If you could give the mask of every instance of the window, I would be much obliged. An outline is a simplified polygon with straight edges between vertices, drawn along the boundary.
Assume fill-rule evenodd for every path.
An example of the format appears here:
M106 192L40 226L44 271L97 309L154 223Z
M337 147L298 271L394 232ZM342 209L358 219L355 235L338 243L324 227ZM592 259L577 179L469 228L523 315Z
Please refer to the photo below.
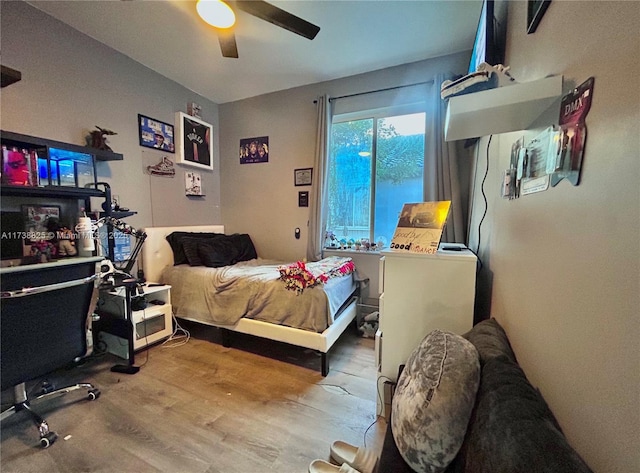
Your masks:
M328 209L327 230L332 231L339 240L368 240L376 243L383 238L387 246L393 236L403 204L411 202L422 202L424 194L424 172L425 112L397 114L387 112L380 114L369 113L367 117L360 113L356 119L351 115L335 116L332 125L330 154L328 160Z

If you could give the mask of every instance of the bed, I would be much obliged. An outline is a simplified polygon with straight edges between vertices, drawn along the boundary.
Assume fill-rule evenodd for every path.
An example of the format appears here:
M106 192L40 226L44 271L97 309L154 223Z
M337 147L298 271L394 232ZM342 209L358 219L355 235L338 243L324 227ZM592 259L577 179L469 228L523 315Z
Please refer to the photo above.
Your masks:
M306 288L298 293L287 289L278 272L274 277L274 268L282 268L282 263L266 260L252 260L218 268L185 264L174 265L174 252L166 237L176 232L224 234L224 225L207 225L203 226L153 227L143 229L147 235L142 251L142 266L147 281L172 285L171 299L176 317L217 327L222 330L223 345L230 346L229 330L314 350L321 354L321 372L324 377L329 373L328 353L332 346L356 316L358 283L356 273L331 277L324 284ZM256 291L250 302L238 302L234 299L223 299L228 293L254 291L256 286L262 284L261 279L267 280L269 298L264 298ZM239 287L244 271L260 265L257 274L244 286ZM272 320L278 311L284 314L280 322ZM315 314L311 320L308 314Z

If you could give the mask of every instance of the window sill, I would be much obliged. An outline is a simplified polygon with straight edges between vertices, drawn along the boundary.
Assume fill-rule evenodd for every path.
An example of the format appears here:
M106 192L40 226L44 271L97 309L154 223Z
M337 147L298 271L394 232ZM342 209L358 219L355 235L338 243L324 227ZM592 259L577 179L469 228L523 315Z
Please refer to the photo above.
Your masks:
M328 252L332 252L338 254L349 254L366 255L370 254L371 255L375 255L380 256L381 252L380 250L362 250L364 249L357 250L352 248L350 249L328 248L323 248L323 255Z

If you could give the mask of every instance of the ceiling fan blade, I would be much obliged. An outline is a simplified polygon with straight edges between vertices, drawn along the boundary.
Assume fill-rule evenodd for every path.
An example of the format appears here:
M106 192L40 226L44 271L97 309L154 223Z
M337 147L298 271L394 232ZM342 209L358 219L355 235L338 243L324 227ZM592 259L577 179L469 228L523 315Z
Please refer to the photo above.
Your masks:
M230 3L245 12L311 40L319 33L320 27L281 9L262 0L238 0Z
M219 42L222 54L223 57L232 58L239 58L238 53L236 41L234 33L231 31L226 31L222 29L217 29Z

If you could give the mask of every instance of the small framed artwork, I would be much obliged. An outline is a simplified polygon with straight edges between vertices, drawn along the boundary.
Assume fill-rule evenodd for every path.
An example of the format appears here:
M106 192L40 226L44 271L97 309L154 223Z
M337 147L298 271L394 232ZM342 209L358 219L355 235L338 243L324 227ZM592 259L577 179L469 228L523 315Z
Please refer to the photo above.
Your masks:
M185 195L190 196L196 196L200 197L205 195L202 189L202 178L199 172L186 171L185 174Z
M176 163L191 166L210 171L213 171L213 126L198 118L186 114L182 112L176 112L176 119L177 125L176 142L177 156Z
M173 125L153 119L144 115L138 114L139 142L140 146L158 149L172 153L175 153L174 127Z
M312 185L312 168L303 168L299 169L294 169L294 180L295 186L307 186Z
M269 161L269 136L264 136L262 137L258 137L241 139L239 151L240 164L265 163Z
M61 207L52 205L22 205L21 207L24 218L25 226L24 230L27 244L30 244L34 241L51 239L54 235L49 230L49 222L55 219L55 223L59 223L60 219Z
M298 192L298 206L301 207L308 207L309 205L309 193L308 191Z
M551 0L527 0L527 33L531 34L535 32L540 22L551 2Z

